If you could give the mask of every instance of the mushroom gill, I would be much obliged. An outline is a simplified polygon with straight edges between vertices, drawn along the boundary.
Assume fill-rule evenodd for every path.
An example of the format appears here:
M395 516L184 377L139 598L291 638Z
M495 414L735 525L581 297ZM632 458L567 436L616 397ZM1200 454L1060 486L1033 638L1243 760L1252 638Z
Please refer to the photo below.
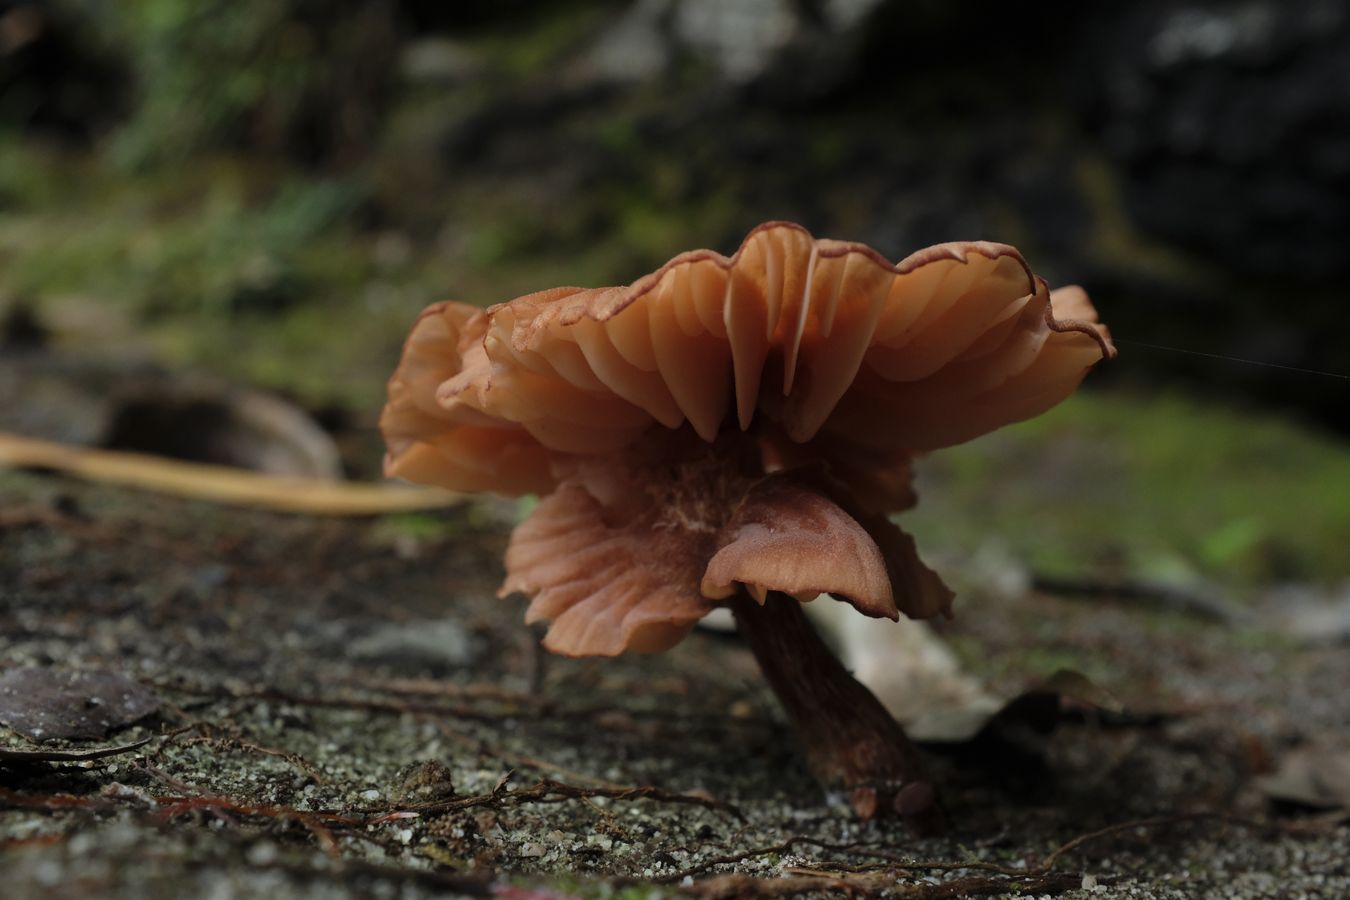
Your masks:
M812 239L800 226L771 222L754 230L731 258L704 249L683 254L627 287L549 289L483 310L450 301L427 309L410 335L381 420L389 474L454 489L543 494L564 487L520 529L509 555L507 589L550 598L531 605L531 617L553 619L574 608L586 610L594 624L550 632L550 647L572 655L611 655L629 649L664 649L728 590L727 572L776 572L775 582L752 587L804 595L813 589L847 595L864 613L889 614L880 583L919 566L911 544L883 516L912 504L907 459L1041 412L1070 394L1092 364L1115 351L1081 288L1049 291L1013 247L983 241L928 247L893 266L863 244ZM831 531L835 542L866 533L874 547L855 540L857 569L872 587L788 572L769 560L808 545L806 530L770 535L747 521L735 550L715 541L758 477L820 465L836 499L802 489L792 495L804 529L806 506L843 503L856 514ZM540 542L564 504L590 513L611 532L632 531L631 560L662 559L661 588L639 603L632 593L594 580L549 582L565 573L537 567L523 542ZM724 510L692 532L672 518L677 507L655 484L703 454L739 477L739 487L717 486ZM898 604L910 615L925 616L948 609L926 576L918 598ZM583 484L572 474L588 459L592 472L629 471L625 483L594 475ZM644 511L621 510L623 497L646 491ZM635 459L656 460L641 477L631 476ZM577 541L562 535L553 542L561 555ZM790 491L758 487L785 502ZM613 559L625 545L609 534ZM667 609L666 630L653 623Z
M512 537L503 592L530 595L527 621L550 620L546 647L570 656L668 649L717 603L730 604L779 694L794 678L770 672L780 639L750 633L778 620L784 633L805 634L810 626L785 624L796 603L828 592L874 618L948 613L952 594L919 560L912 541L887 516L913 504L909 459L1042 412L1071 393L1092 365L1116 352L1081 288L1048 289L1013 247L983 241L929 247L894 265L861 244L815 239L797 225L771 222L753 230L731 258L705 249L684 253L627 287L548 289L482 310L452 301L428 308L412 328L381 419L388 474L459 490L546 495ZM892 760L894 779L912 784L910 761ZM822 661L819 679L850 678Z

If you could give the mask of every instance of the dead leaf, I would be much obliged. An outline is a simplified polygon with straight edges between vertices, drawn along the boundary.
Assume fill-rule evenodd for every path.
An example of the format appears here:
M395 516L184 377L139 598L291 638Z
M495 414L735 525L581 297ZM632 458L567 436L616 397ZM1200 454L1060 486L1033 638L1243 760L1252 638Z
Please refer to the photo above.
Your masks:
M1286 753L1280 758L1275 773L1256 779L1257 786L1271 799L1321 809L1341 809L1350 815L1350 743L1318 743L1301 746Z
M1124 706L1115 696L1090 680L1087 676L1074 670L1059 669L1031 691L1057 695L1061 702L1061 708L1073 706L1119 714L1124 713Z
M974 677L962 669L954 653L927 623L902 617L897 623L858 616L847 604L823 600L806 604L808 614L840 652L841 662L873 693L916 741L962 740L978 730L1003 705Z
M1068 712L1088 710L1120 715L1125 709L1118 699L1082 674L1071 670L1063 669L1056 672L1043 681L1029 688L992 711L983 706L951 710L943 723L944 729L940 736L928 740L944 743L963 743L1015 727L1026 727L1043 734L1053 731Z
M305 411L277 396L236 386L195 383L195 379L174 378L127 391L112 412L101 444L105 449L144 453L188 461L242 468L279 476L306 477L334 481L341 478L342 466L335 440Z
M113 731L131 724L157 711L161 701L149 688L120 674L104 671L78 671L49 668L23 668L9 671L0 677L0 722L27 738L37 741L57 739L88 740L101 738Z
M897 623L860 617L844 603L816 602L807 605L808 614L837 648L846 667L876 696L915 741L931 743L964 743L989 729L1023 724L1043 733L1051 731L1067 711L1096 710L1118 715L1124 710L1116 698L1077 671L1060 670L1005 703L988 691L980 681L962 669L954 653L927 623L902 617Z

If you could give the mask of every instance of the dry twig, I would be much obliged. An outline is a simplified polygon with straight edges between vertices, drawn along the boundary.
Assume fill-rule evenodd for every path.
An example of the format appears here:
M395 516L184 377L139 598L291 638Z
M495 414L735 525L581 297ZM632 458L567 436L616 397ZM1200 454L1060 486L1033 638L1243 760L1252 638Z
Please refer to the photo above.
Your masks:
M151 455L82 447L0 432L0 466L51 469L95 481L223 504L314 515L367 515L440 508L459 504L463 499L457 494L437 489L386 484L363 484L271 475L224 466L185 462Z
M1082 875L1054 872L1065 855L1101 838L1123 832L1164 827L1187 822L1210 820L1260 829L1279 827L1273 823L1240 818L1217 812L1201 812L1153 817L1120 823L1077 836L1057 846L1035 867L1015 867L977 860L959 861L908 860L879 848L856 845L837 845L797 834L777 844L712 859L657 880L662 883L678 883L707 872L713 866L730 864L761 856L784 853L804 844L835 852L841 852L887 860L885 865L851 865L825 862L784 868L785 877L759 878L742 874L719 875L697 881L686 887L687 893L710 898L734 896L778 897L820 890L832 890L867 896L884 891L906 897L939 898L1036 891L1052 893L1077 887ZM898 884L900 879L918 872L951 872L976 871L988 874L932 883Z
M32 751L0 749L0 763L65 762L79 762L97 760L123 754L144 746L155 738L152 736L130 743L118 746L79 751L36 750Z
M513 790L508 789L511 772L506 774L492 790L484 794L408 805L406 809L424 814L439 814L481 807L501 808L532 803L556 803L571 800L588 800L599 798L618 800L647 799L659 802L693 805L729 814L741 821L745 821L745 815L734 806L700 794L675 792L652 786L582 787L543 778L531 786Z
M160 689L198 696L229 700L262 700L289 704L302 707L348 709L399 715L436 715L476 721L497 722L504 718L525 715L523 711L516 709L488 711L464 705L397 701L347 695L328 696L296 694L269 687L250 687L238 689L196 686L149 680L144 680L147 684Z
M709 900L721 898L786 897L812 892L829 892L854 896L873 896L883 892L892 896L922 900L984 896L1017 892L1057 893L1079 887L1082 879L1078 875L1050 874L1028 878L1015 884L1001 878L971 877L936 883L897 884L894 878L879 874L861 876L804 874L784 877L762 878L740 874L722 875L702 881L687 889L687 893Z
M331 829L334 826L355 828L365 825L362 820L331 811L302 811L291 807L269 804L249 804L218 796L162 796L153 799L160 806L159 815L168 820L187 813L206 812L228 819L229 814L250 818L261 818L283 822L295 821L310 831L329 855L336 857L339 847Z
M324 780L317 767L296 752L264 745L249 739L238 728L234 734L219 724L207 722L196 722L166 735L166 742L175 741L185 747L202 743L215 749L228 748L284 760L301 771L316 784L322 784ZM193 730L201 732L198 736L176 741L180 735ZM162 744L157 754L164 748Z

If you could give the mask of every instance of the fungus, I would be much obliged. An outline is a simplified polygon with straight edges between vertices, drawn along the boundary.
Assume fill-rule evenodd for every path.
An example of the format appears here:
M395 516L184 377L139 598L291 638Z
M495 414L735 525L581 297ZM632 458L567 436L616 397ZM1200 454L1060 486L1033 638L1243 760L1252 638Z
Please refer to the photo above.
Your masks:
M530 596L525 622L549 621L544 647L567 657L667 650L717 605L727 605L798 734L809 764L823 785L843 792L862 817L895 813L922 821L936 814L935 793L900 726L833 656L804 617L800 604L827 593L872 618L949 616L952 593L919 559L913 542L888 516L914 504L909 465L914 455L959 443L1048 409L1072 392L1092 365L1115 352L1084 291L1073 286L1051 292L1013 247L982 241L931 246L894 265L864 244L814 239L798 225L771 222L754 229L731 258L706 250L684 253L627 287L549 289L485 309L448 301L428 308L412 328L382 416L387 474L458 490L543 495L510 538L502 593Z

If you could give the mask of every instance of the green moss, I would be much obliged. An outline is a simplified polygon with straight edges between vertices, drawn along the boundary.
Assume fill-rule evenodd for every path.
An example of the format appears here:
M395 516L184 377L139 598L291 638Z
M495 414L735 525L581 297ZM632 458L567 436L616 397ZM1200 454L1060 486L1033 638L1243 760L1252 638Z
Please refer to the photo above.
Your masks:
M473 40L470 45L492 60L500 75L515 77L535 76L562 57L580 41L594 34L598 24L614 16L615 6L606 3L568 4L539 4L529 24L522 25L519 21L512 22L510 28L486 33Z
M920 476L921 504L904 518L910 528L934 541L970 548L997 537L1039 569L1067 573L1111 569L1124 574L1175 577L1187 572L1243 587L1294 576L1330 581L1347 575L1343 536L1350 533L1350 458L1338 444L1275 417L1258 416L1173 395L1147 396L1084 392L1041 417L932 456Z
M108 157L120 166L136 172L176 164L205 153L244 148L310 162L341 149L344 142L360 136L337 133L334 122L359 123L373 119L374 105L392 68L392 18L375 4L346 8L330 0L241 0L234 2L183 3L178 0L127 0L114 4L89 4L83 13L105 41L120 48L134 74L136 103L129 120L110 138ZM320 139L314 132L329 131Z
M43 161L33 202L0 217L0 294L28 298L40 308L78 298L81 305L119 311L123 320L136 323L139 341L155 348L166 363L204 366L241 379L295 391L319 402L350 400L374 404L417 300L407 306L370 301L364 288L373 273L371 238L354 230L349 219L364 197L359 181L286 175L242 161L203 161L168 172L127 177L106 166L36 154ZM17 145L8 145L0 158L0 195L8 193L6 171L29 153ZM74 350L91 340L104 348L108 334L71 335ZM341 352L352 365L333 365Z
M18 212L38 209L63 201L66 195L67 180L62 177L64 169L72 164L53 147L10 140L0 140L0 210L5 211L6 218Z
M0 220L0 252L9 262L3 277L10 290L37 296L66 292L92 293L110 302L125 303L146 312L217 310L287 302L303 288L305 277L324 276L324 243L360 198L357 187L323 179L275 178L227 165L207 164L165 176L118 180L114 173L74 164L61 173L82 187L37 213Z
M381 517L372 527L369 537L372 544L379 546L392 546L405 539L425 541L442 541L465 537L486 526L484 510L473 506L464 509L438 513L419 512L394 514Z

